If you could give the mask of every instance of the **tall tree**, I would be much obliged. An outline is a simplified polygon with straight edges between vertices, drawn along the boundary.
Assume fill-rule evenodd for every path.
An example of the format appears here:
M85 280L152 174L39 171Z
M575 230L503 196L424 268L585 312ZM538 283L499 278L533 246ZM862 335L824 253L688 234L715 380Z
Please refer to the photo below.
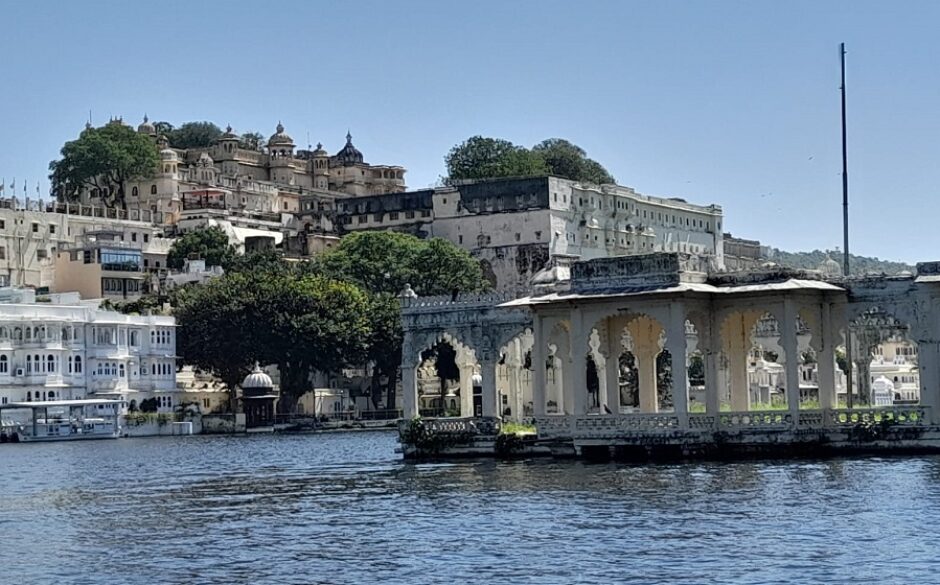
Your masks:
M126 186L129 181L153 176L159 162L158 153L151 139L120 123L110 123L98 128L89 128L83 131L78 139L66 143L61 150L61 159L50 162L49 167L53 194L59 201L76 201L83 190L95 190L103 204L109 207L125 207Z
M565 178L577 181L597 184L614 183L614 179L606 169L599 163L587 157L585 151L578 146L564 139L552 138L543 141L533 147L532 151L542 158L550 173Z
M205 260L207 266L222 266L227 268L236 255L235 247L229 243L228 237L222 229L215 226L193 230L174 240L167 257L167 265L173 269L182 269L185 260L192 255Z
M196 122L188 122L170 131L167 137L171 146L181 149L200 148L208 147L222 135L222 130L213 123L206 121L200 121Z
M402 334L400 323L400 308L397 295L410 283L417 294L423 296L450 294L457 292L477 292L488 288L479 263L467 252L448 241L437 238L422 240L412 235L393 232L357 232L344 237L336 248L320 256L316 264L325 275L333 278L349 280L372 294L372 307L370 311L372 338L368 346L367 359L374 364L372 384L373 402L381 392L380 380L387 377L386 404L390 408L395 402L395 382L401 359Z
M534 176L547 174L548 170L542 158L526 148L518 146L507 140L475 136L453 147L445 158L449 181L514 176Z

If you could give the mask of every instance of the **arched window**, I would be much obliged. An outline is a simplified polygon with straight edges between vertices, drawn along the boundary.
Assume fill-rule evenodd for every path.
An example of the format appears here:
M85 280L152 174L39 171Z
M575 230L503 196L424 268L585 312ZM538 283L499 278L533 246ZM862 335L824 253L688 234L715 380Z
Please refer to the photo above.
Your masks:
M32 400L32 392L30 391L28 391L26 395L26 400L27 402L31 402Z
M26 372L31 374L32 370L32 360L30 355L26 355Z
M120 364L119 367L119 377L124 378L125 376L125 366L124 364Z
M137 196L139 195L139 191L137 186L132 187L132 191L131 195L133 196Z
M156 368L156 364L151 364L151 374L155 376L157 373Z
M69 356L68 359L68 372L69 374L73 373L73 356Z
M156 342L156 332L152 330L151 329L150 336L151 340L151 344L155 344Z
M157 193L157 187L155 184L151 186L151 190L150 191L152 195L156 195Z
M74 372L77 373L82 373L82 358L79 356L75 356L74 363Z
M32 337L32 330L30 327L26 327L25 333L26 331L25 340L27 341L31 341Z
M17 327L14 331L14 339L18 341L22 341L23 337L23 332L21 328Z
M8 328L4 327L0 327L0 340L5 340L9 338L9 332Z
M53 391L49 391L47 395L48 399L50 400L54 400L55 398L55 392Z
M47 369L46 371L53 374L56 370L55 358L54 355L47 355Z
M8 373L8 368L9 366L8 361L8 357L5 355L0 355L0 373L4 374Z

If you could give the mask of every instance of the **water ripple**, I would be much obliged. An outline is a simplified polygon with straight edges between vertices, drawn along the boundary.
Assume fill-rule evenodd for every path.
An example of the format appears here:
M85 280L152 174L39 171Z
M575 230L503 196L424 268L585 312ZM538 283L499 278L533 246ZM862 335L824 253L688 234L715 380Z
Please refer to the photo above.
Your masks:
M399 461L393 434L377 432L299 436L205 437L0 446L0 562L4 583L149 584L386 583L455 585L468 582L697 584L936 583L934 511L940 503L940 457L633 466L544 461L409 464Z

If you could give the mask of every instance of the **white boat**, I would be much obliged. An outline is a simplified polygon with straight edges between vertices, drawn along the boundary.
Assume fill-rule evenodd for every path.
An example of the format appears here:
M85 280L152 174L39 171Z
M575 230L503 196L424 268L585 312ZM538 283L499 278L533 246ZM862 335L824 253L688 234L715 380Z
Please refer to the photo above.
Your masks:
M117 439L120 435L119 416L121 402L116 400L98 399L16 402L0 405L0 415L7 414L0 431L7 442L26 442L101 439ZM10 411L30 411L30 416L24 420L15 420L9 416Z

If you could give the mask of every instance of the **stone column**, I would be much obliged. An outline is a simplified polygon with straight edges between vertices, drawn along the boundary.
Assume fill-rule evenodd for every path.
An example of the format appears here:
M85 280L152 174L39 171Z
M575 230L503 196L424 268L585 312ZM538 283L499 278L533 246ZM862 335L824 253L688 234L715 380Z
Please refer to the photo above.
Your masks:
M686 322L685 307L681 302L673 301L670 305L669 315L670 321L667 336L667 344L672 360L672 377L674 410L682 428L688 428L688 382Z
M595 355L594 360L595 368L598 380L598 414L602 415L606 413L605 406L609 407L608 400L609 400L607 383L608 383L606 372L607 370L607 359L602 355Z
M835 385L835 351L837 330L834 326L832 312L829 302L825 300L820 304L820 342L818 346L817 366L818 370L817 376L820 406L823 409L837 408L837 395Z
M533 370L532 381L533 411L534 416L544 416L546 413L547 392L546 385L546 358L547 340L544 338L542 321L538 314L533 313L533 331L534 343L532 351L532 366Z
M496 377L496 371L497 361L495 352L489 350L482 363L482 413L483 417L494 417L499 416L499 406L497 398Z
M720 331L712 312L706 324L707 330L700 333L700 344L704 344L702 348L705 371L705 391L706 413L710 415L717 415L720 410L720 398L723 391L721 384L724 378L720 375Z
M572 409L570 414L583 415L587 414L587 387L586 383L587 353L587 332L584 325L582 311L579 307L571 310L570 373L565 376L565 386L566 404L571 400ZM571 385L566 384L571 380Z
M620 383L619 360L619 355L615 355L607 358L605 370L601 374L606 377L606 403L608 407L614 415L620 414Z
M401 376L402 378L401 387L403 403L403 418L409 420L418 416L418 394L416 364L403 363L401 367Z
M730 373L730 399L732 411L749 411L750 403L747 369L748 354L750 350L750 320L742 316L729 319L728 326L725 331L729 338L724 340Z
M474 417L473 408L473 387L472 380L474 373L474 368L472 364L465 364L460 366L460 417Z
M800 358L798 346L796 326L797 322L797 313L795 304L791 298L785 298L783 304L783 314L782 321L779 325L781 333L781 346L786 355L785 370L787 407L792 417L793 424L797 424L798 420L800 395L799 386L800 379L799 374L799 364Z
M518 356L519 347L517 343L510 344L509 353L506 359L506 367L508 375L508 388L509 402L511 409L513 418L517 421L521 421L523 417L523 398L522 394L521 373L522 363Z
M637 363L639 402L640 412L645 413L653 413L658 412L658 403L656 357L659 353L645 347L641 350L635 350L635 356Z

